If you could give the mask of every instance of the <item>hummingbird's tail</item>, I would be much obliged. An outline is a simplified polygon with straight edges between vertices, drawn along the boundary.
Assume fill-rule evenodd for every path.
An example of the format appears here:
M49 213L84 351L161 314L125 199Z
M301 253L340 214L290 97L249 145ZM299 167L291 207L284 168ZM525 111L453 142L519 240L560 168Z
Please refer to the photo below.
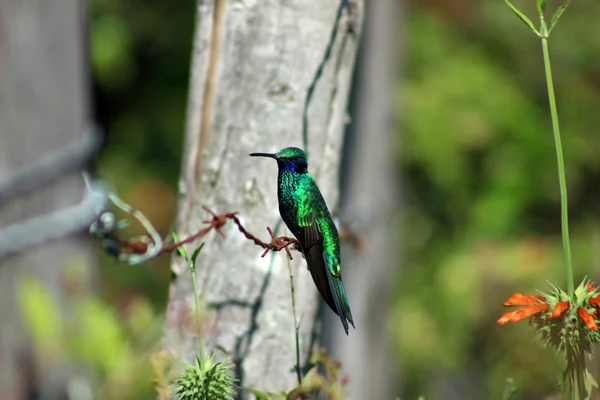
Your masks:
M346 334L348 334L349 326L348 321L354 327L353 319L346 293L340 274L336 275L330 271L338 269L329 266L339 261L327 256L320 245L315 245L308 249L302 249L307 262L309 271L318 290L324 300L331 310L338 314L344 327Z
M349 330L348 321L355 328L351 311L341 276L337 277L333 275L328 271L328 278L329 284L334 302L339 316L344 327L345 331L347 335Z

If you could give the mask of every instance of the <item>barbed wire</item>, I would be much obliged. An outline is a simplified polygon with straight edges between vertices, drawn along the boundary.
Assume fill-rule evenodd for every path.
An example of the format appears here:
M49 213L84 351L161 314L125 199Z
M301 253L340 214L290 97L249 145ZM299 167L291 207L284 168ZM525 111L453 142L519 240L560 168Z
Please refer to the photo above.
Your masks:
M285 236L276 236L270 227L266 228L271 238L270 242L263 241L245 228L237 216L238 212L230 212L217 214L205 206L201 207L211 215L211 219L202 222L208 226L189 236L174 243L169 243L170 239L163 239L145 215L122 200L113 193L109 193L108 197L114 205L140 222L146 232L141 235L135 236L129 239L123 239L119 237L119 231L130 225L128 220L117 221L115 214L110 211L105 211L100 214L97 219L90 227L90 233L102 239L102 245L106 252L112 255L122 262L133 265L138 265L163 254L172 252L180 246L190 243L205 236L214 230L223 237L226 237L222 229L230 219L245 237L264 250L261 257L265 256L270 251L278 251L285 250L289 259L293 259L290 248L301 251L300 243L297 239Z

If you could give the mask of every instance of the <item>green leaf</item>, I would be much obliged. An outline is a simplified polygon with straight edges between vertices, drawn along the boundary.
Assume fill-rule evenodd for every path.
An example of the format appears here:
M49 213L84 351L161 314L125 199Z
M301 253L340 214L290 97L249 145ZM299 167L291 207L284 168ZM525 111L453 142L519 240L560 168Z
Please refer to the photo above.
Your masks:
M537 6L538 12L542 15L544 14L546 7L546 0L537 0Z
M190 261L195 268L196 260L199 254L204 246L205 242L201 244L196 248L192 254Z
M247 387L244 389L253 394L254 394L257 400L269 400L270 398L271 397L267 394L256 389L250 388L251 387Z
M554 14L551 20L549 31L550 34L552 31L559 19L570 4L571 0L567 0L563 2L563 3L557 10Z
M186 251L184 247L185 246L179 246L177 249L180 255L186 259L186 261L189 261L189 259ZM175 243L181 242L179 236L175 233L172 234Z
M537 35L539 36L539 32L538 31L534 26L530 19L513 5L510 0L505 0L505 2L514 13Z
M587 394L588 392L591 398L592 390L592 389L596 388L597 390L598 386L598 385L594 378L586 368L584 378Z

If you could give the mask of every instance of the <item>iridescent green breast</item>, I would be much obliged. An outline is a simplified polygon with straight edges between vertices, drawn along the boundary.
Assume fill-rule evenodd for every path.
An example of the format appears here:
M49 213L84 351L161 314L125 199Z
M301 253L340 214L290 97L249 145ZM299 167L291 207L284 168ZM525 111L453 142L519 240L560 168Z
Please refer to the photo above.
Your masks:
M285 223L295 236L297 234L296 217L296 210L298 202L298 198L297 189L300 185L301 178L298 174L288 171L280 170L278 180L278 197L280 214Z

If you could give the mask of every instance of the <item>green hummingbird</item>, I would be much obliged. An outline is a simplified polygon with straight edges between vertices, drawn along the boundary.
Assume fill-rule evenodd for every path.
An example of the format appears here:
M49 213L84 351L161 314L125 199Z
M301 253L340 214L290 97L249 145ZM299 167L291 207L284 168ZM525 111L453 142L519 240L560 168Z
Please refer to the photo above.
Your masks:
M330 213L321 193L314 179L308 172L308 161L306 153L301 149L293 147L287 147L274 154L268 153L253 153L249 156L269 157L276 160L278 165L278 199L280 215L289 229L299 241L310 272L317 289L330 308L339 316L347 335L349 330L348 321L354 327L353 319L342 279L339 235Z

